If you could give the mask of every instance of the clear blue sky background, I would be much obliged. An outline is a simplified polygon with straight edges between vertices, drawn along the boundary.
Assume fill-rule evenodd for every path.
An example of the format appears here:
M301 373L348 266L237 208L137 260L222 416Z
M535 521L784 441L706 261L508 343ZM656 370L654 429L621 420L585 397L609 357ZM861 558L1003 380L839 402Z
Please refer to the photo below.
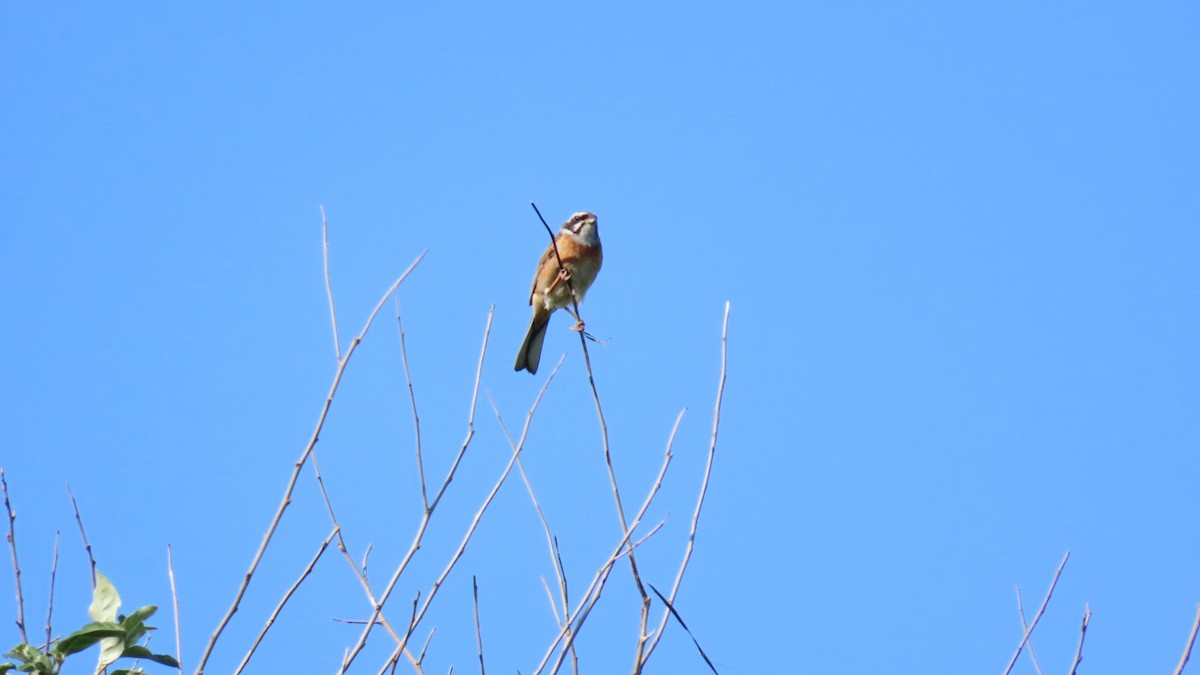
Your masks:
M524 461L562 546L575 597L619 536L577 338L556 316L538 377L510 368L528 319L528 282L547 237L527 204L535 199L555 226L577 209L599 213L607 262L583 309L591 331L608 343L591 351L626 502L639 503L658 467L674 415L687 407L671 472L650 518L668 523L639 553L647 580L668 587L682 553L711 425L723 302L731 301L727 401L711 490L678 608L723 673L1000 672L1020 638L1013 586L1021 584L1031 614L1065 551L1073 554L1033 644L1048 673L1068 670L1085 601L1094 612L1081 673L1168 673L1178 659L1200 597L1200 311L1200 6L1193 2L839 3L541 4L516 7L466 3L75 5L5 3L0 8L0 168L5 290L2 463L16 504L29 624L40 635L55 530L63 530L54 623L63 632L85 620L87 569L63 484L74 487L98 561L131 606L170 603L165 547L172 545L182 605L184 663L190 670L246 569L314 423L335 368L321 265L320 204L330 215L333 282L345 345L389 283L427 246L431 252L400 291L429 473L441 476L465 435L471 383L489 307L496 313L482 381L514 431L559 354L569 355L534 421ZM391 305L353 359L317 452L354 557L371 544L370 575L378 587L407 549L419 515L412 428ZM474 671L470 576L478 575L489 671L530 673L556 630L538 576L553 577L540 527L519 479L507 483L419 635L435 625L429 672ZM331 550L268 637L250 672L332 672L359 630L331 619L364 619L369 608L345 563ZM307 468L280 532L208 671L227 673L331 527ZM426 592L509 453L483 393L474 443L410 575L401 580L388 615L402 621L417 590ZM636 633L637 598L622 566L580 639L585 672L628 672ZM653 673L704 672L687 636L673 626L651 664ZM379 632L358 665L374 673L390 645ZM164 612L153 647L173 651L171 622ZM12 575L2 574L0 593L12 618ZM17 642L9 619L1 643Z

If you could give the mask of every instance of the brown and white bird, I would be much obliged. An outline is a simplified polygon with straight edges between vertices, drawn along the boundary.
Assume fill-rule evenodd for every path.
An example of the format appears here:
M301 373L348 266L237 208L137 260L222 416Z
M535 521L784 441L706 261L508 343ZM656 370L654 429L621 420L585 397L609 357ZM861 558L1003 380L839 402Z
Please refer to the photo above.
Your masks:
M555 310L562 308L573 316L571 291L574 291L576 301L581 302L601 268L603 257L595 215L589 212L579 212L571 216L563 225L555 237L559 258L555 257L555 245L548 246L540 258L533 282L529 301L533 308L532 318L526 335L515 362L515 371L526 370L533 375L537 372L549 319ZM559 257L566 272L564 276L560 273ZM576 315L577 329L582 329L582 323Z

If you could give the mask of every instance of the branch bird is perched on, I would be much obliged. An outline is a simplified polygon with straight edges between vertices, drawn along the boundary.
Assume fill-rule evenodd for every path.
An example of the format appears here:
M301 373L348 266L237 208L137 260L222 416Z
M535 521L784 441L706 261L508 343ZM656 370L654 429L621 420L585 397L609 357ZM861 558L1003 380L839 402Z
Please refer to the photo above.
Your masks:
M525 338L515 362L515 371L528 370L532 375L537 372L548 322L554 311L561 308L574 316L577 322L576 330L582 330L582 321L570 309L572 303L571 290L575 292L576 300L581 303L601 267L603 256L595 215L589 212L579 212L571 216L560 229L555 238L555 244L549 245L540 258L533 282L529 301L533 308L532 318ZM563 270L558 266L560 257ZM558 257L554 254L557 245Z

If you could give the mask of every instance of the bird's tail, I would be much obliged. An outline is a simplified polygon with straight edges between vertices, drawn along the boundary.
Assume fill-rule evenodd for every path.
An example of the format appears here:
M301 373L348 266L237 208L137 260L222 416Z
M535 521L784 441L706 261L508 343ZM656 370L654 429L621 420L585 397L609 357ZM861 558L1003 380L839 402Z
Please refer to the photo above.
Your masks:
M514 369L518 371L525 369L531 374L536 374L539 364L547 327L549 320L549 316L542 316L535 312L523 343L517 356Z

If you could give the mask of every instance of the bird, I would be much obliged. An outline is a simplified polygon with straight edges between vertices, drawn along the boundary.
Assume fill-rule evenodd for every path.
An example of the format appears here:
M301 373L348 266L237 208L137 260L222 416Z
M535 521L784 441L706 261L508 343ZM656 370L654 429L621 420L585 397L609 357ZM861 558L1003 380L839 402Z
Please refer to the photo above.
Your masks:
M558 309L563 308L577 320L574 330L582 330L583 322L571 310L573 290L576 302L581 302L595 279L602 265L603 255L595 214L586 211L573 214L560 228L552 244L546 248L539 261L533 281L529 301L533 308L531 321L515 362L514 371L526 370L531 374L537 373L547 327L551 316ZM560 271L559 258L563 267Z

